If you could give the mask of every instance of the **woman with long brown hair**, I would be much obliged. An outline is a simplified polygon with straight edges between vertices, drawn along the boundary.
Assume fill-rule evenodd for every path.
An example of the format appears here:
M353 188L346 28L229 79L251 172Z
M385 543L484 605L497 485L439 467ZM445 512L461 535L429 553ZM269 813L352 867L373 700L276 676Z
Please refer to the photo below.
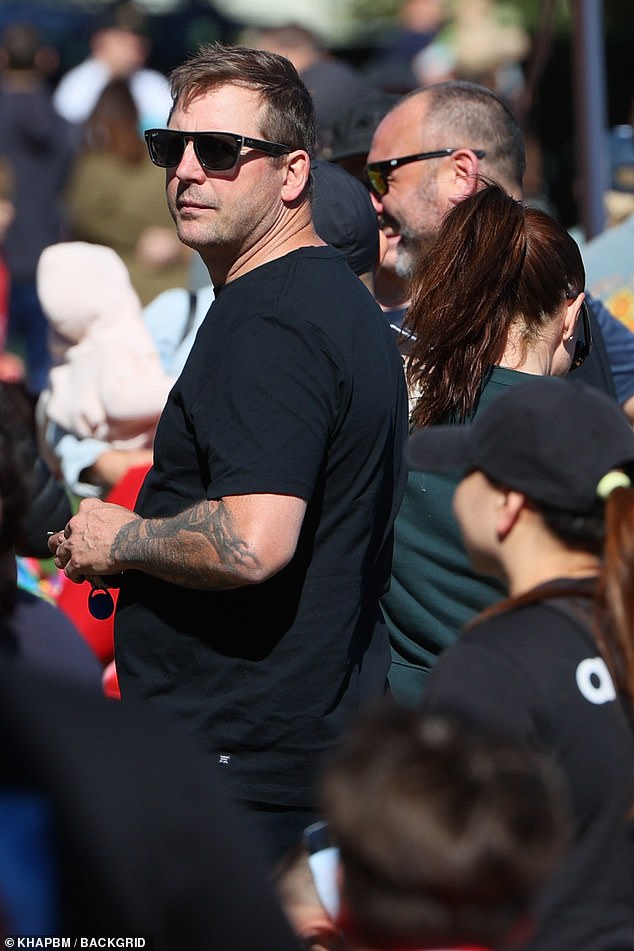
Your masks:
M451 716L467 726L495 732L523 745L544 750L559 764L568 785L574 816L571 850L542 895L534 936L522 951L607 951L634 946L634 857L628 815L634 802L634 744L631 715L634 708L634 431L619 406L606 395L573 379L536 378L512 389L477 414L472 424L423 427L412 437L412 463L434 473L458 472L453 508L473 568L497 576L508 596L476 617L440 659L427 681L423 703L426 711Z
M406 370L411 389L420 391L413 405L411 421L415 427L448 420L464 420L473 414L496 366L524 373L563 376L570 369L575 349L575 325L582 304L585 275L580 252L574 240L554 218L538 209L523 205L492 184L459 204L450 212L440 233L433 253L422 259L414 275L406 327L413 337Z
M410 388L411 429L442 423L457 423L471 418L504 392L536 375L565 376L574 363L580 363L589 343L583 318L585 274L578 246L562 226L544 211L522 205L496 185L489 185L457 204L446 216L432 251L421 257L414 274L405 332L410 336L406 370ZM391 687L398 700L414 704L421 697L427 673L443 649L454 641L468 619L504 594L499 581L473 570L450 512L456 475L412 470L395 527L395 540L391 587L381 601L392 647Z

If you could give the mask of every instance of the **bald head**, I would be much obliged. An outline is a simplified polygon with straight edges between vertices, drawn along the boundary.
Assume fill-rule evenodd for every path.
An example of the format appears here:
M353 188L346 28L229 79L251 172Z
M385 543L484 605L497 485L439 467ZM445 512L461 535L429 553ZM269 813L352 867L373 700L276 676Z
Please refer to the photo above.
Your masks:
M472 194L487 180L493 180L516 198L521 198L525 159L524 145L519 127L512 113L499 97L485 87L462 81L448 81L417 90L402 100L385 116L376 129L368 157L369 164L410 157L414 160L381 168L386 189L382 195L375 193L375 203L385 235L397 242L395 270L403 279L411 276L415 261L424 254L435 238L445 215L456 203Z
M480 163L482 175L495 181L517 198L521 197L523 178L526 166L525 151L521 130L509 107L494 93L486 87L465 81L449 81L430 86L410 95L414 102L418 97L424 108L426 130L432 135L443 135L454 140L448 144L473 148L481 148L487 153Z

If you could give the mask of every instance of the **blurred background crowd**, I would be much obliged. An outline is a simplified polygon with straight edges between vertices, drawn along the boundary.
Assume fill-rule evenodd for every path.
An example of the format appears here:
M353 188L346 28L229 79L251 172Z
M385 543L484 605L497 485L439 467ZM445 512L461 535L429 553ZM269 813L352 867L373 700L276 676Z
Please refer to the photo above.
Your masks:
M340 0L320 3L241 0L0 0L0 375L5 379L24 376L29 393L36 398L45 386L50 365L47 323L36 289L36 266L43 248L58 241L82 241L109 246L122 258L143 307L168 288L196 289L208 280L176 238L162 196L163 173L148 162L142 132L165 124L171 101L167 81L170 70L202 43L216 40L268 49L290 57L314 97L319 125L319 157L337 162L360 178L370 135L390 103L419 86L454 78L478 82L496 91L514 111L527 147L524 198L553 214L581 242L615 226L627 227L634 208L634 80L630 56L634 35L628 0L608 0L587 4L556 0ZM578 100L580 13L592 6L601 24L601 87L595 90L604 118L597 166L584 173ZM634 293L631 287L632 266L617 260L629 244L616 234L591 245L586 256L589 289L632 329L634 325ZM584 204L598 181L603 201L601 227L589 230Z
M360 72L365 82L400 93L451 72L494 84L503 92L515 96L541 148L541 173L551 202L565 226L574 226L579 221L578 196L575 191L575 125L572 60L574 39L573 8L582 6L569 0L324 0L320 3L247 0L137 0L143 15L148 67L165 74L202 42L239 40L245 28L295 23L308 29L328 52ZM50 85L56 86L67 72L87 57L95 24L114 4L106 0L4 0L0 5L0 28L19 19L36 25L56 53L48 65ZM630 64L634 31L629 0L605 0L600 4L604 26L606 102L606 123L609 128L630 124L634 79Z

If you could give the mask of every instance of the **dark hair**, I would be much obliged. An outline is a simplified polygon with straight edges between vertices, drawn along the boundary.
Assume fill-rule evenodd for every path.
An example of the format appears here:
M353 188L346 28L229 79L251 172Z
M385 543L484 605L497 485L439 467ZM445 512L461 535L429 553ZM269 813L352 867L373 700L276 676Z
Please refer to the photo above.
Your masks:
M139 133L139 113L127 79L119 78L110 81L103 89L86 123L84 133L87 146L93 150L112 153L120 157L123 161L135 163L146 159L145 143Z
M602 561L596 600L596 629L597 639L618 691L629 700L630 715L634 716L634 610L634 489L622 487L612 490L605 503L605 533Z
M292 149L303 149L312 155L315 147L315 114L311 96L291 62L285 57L265 51L214 43L202 46L197 53L170 73L170 84L174 103L172 111L178 103L186 105L196 96L224 85L234 85L257 91L266 105L260 133L265 139L287 145Z
M342 925L371 946L456 947L463 943L497 948L520 918L526 914L539 889L563 853L568 833L568 805L560 775L547 757L479 733L446 719L385 704L359 719L327 763L322 780L323 811L340 852L343 871Z
M425 129L435 135L448 135L451 140L446 142L446 146L467 146L471 148L481 148L487 153L480 163L485 175L510 190L521 192L526 166L525 150L522 132L513 113L507 104L489 88L475 83L459 80L451 80L426 87L424 91L428 104L425 115Z
M415 427L443 421L467 419L474 411L487 371L502 360L510 326L521 317L525 349L538 338L565 300L577 296L585 287L585 272L577 243L553 217L538 209L522 205L496 184L489 184L457 204L444 218L438 235L428 253L418 259L411 285L411 299L405 326L414 336L406 368L410 388L421 391L410 420Z
M1 383L0 388L0 617L10 616L14 611L17 585L16 580L15 545L23 535L26 517L32 489L33 446L29 429L29 408L23 408L23 403L13 384Z
M31 71L37 69L38 52L42 49L43 45L42 37L38 29L30 24L17 22L6 26L1 35L0 43L6 54L8 68L17 71Z

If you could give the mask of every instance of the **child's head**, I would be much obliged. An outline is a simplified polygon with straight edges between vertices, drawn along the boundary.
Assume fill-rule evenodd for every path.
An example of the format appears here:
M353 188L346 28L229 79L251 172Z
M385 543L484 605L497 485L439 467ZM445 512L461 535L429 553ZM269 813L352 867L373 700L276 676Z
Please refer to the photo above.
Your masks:
M323 809L341 857L341 926L348 939L369 948L458 947L465 944L496 948L525 926L532 902L564 850L568 826L568 804L557 772L545 757L472 732L447 720L387 706L356 724L327 766L323 779Z
M49 245L43 251L38 262L36 275L38 296L52 335L50 345L55 357L69 346L82 341L91 326L98 324L111 327L116 323L131 324L141 321L141 304L131 282L128 270L121 258L112 248L83 241L71 241Z

